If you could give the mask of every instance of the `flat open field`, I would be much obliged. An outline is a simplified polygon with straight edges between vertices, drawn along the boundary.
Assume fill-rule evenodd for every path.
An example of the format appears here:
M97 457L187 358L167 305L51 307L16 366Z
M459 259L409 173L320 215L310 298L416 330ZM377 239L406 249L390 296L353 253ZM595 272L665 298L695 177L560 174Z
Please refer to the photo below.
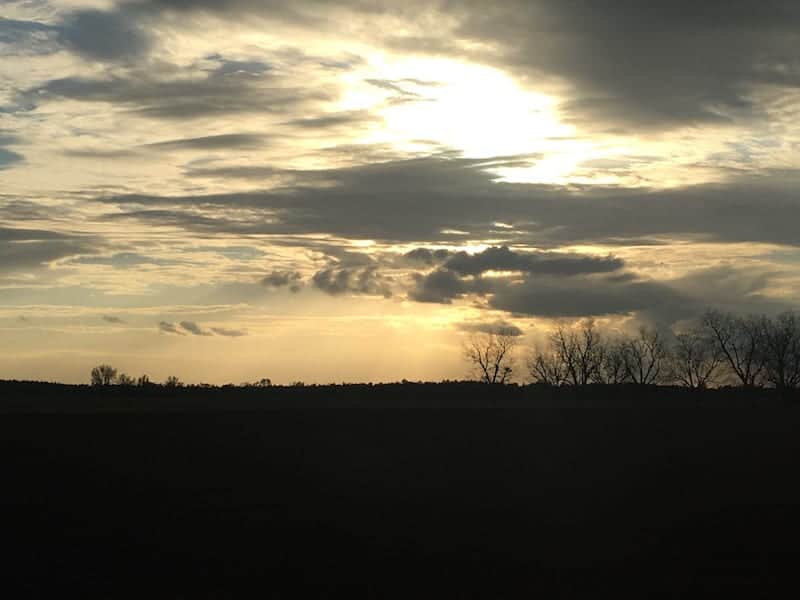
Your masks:
M745 588L754 597L774 597L778 585L792 581L800 559L800 405L762 393L719 392L693 396L672 390L593 390L580 394L518 389L498 390L462 385L246 390L187 390L126 393L85 388L5 384L0 430L3 583L16 598L79 592L89 596L194 598L323 596L422 597L585 597L628 591L639 597L681 597L693 592L714 596Z

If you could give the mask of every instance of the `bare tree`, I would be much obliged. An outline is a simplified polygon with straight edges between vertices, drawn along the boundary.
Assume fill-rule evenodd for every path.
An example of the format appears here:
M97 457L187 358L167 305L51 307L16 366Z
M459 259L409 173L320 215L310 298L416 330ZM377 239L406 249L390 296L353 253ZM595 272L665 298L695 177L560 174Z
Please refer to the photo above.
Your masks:
M559 386L565 383L567 375L566 369L560 357L557 353L551 351L549 352L535 351L529 358L527 363L530 376L534 382L554 386Z
M144 374L137 379L136 384L137 386L142 387L148 386L151 385L151 382L148 375Z
M670 362L670 374L675 381L686 387L697 389L705 389L714 382L724 359L717 343L703 330L695 329L677 335Z
M745 317L735 316L717 311L708 311L703 318L703 324L713 338L718 349L722 354L730 371L740 382L744 387L753 387L761 384L764 370L764 364L762 348L765 330L762 317L750 315Z
M172 388L183 387L183 384L177 376L171 375L166 380L164 386Z
M102 364L92 369L91 374L91 385L96 386L107 386L113 383L117 373L117 370L106 364Z
M122 373L115 378L115 382L119 385L124 386L132 386L136 384L136 380L132 377L126 374Z
M800 387L800 318L794 312L787 312L770 319L764 319L762 343L766 380L780 390Z
M471 337L464 347L464 355L476 371L481 381L491 384L502 384L510 381L513 364L513 352L517 344L517 336L509 331L500 330L496 332L475 334Z
M595 376L595 382L603 384L616 385L622 384L629 381L625 360L625 340L621 338L614 340L606 341L599 367Z
M660 383L663 379L667 364L668 356L668 349L661 334L657 330L640 327L638 337L626 340L623 347L623 356L626 374L631 382L642 385L651 385Z
M596 380L603 360L604 348L600 334L598 333L592 320L588 320L581 325L579 329L559 325L551 337L550 342L553 351L560 361L566 373L565 380L567 384L579 386L586 385Z

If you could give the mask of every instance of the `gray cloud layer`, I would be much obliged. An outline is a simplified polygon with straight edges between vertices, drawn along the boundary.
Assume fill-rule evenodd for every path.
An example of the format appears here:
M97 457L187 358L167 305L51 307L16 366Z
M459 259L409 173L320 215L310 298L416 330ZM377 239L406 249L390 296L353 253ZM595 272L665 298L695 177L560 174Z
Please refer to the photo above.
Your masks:
M63 25L62 39L69 48L89 60L114 61L137 59L147 55L153 44L153 40L146 30L129 14L117 11L111 12L96 10L82 10L71 14Z
M470 239L501 239L524 242L541 247L586 242L600 242L608 244L653 243L658 238L693 236L711 241L729 242L746 241L800 245L800 230L794 225L800 202L796 189L800 175L793 171L777 172L768 177L734 178L727 182L667 190L604 188L565 189L558 186L499 183L481 167L485 161L435 156L340 169L290 173L297 183L275 190L241 193L167 197L143 195L106 196L98 200L129 209L108 218L134 218L148 222L176 225L201 232L284 234L325 233L341 236L391 241L454 242L464 237L447 231L466 231ZM246 208L263 213L264 221L242 221L226 216L224 209ZM333 184L327 187L309 186L303 182L327 180ZM499 221L513 225L515 229L498 231L494 224ZM214 219L207 217L202 210L214 210Z
M720 122L758 116L761 110L751 99L753 86L764 85L792 88L800 84L800 52L796 37L800 24L800 7L790 0L678 0L646 2L623 0L603 4L586 0L511 0L489 6L476 0L395 3L354 0L338 4L335 11L326 3L310 0L290 4L249 0L132 0L122 5L150 18L165 13L200 12L226 18L259 18L302 26L335 27L335 19L347 19L347 15L388 14L411 21L424 10L438 12L442 21L455 19L455 31L398 34L394 31L374 32L377 41L402 49L448 55L466 54L473 59L492 62L533 80L564 81L571 89L570 115L590 127L661 128L706 122ZM481 54L466 48L455 39L483 44Z
M269 64L252 62L243 63L214 56L214 68L201 67L180 70L168 65L152 65L147 68L104 77L67 77L50 80L41 86L22 92L16 103L17 109L31 110L47 100L66 99L123 106L142 116L170 120L183 120L220 115L267 113L279 113L332 98L332 92L318 88L303 88L290 85L279 76L270 72Z

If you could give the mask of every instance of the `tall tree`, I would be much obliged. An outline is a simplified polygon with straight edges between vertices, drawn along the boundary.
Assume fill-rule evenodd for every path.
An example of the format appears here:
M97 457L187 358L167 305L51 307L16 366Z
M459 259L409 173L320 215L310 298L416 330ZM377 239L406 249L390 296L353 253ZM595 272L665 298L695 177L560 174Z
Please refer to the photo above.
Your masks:
M510 381L513 369L514 358L513 353L517 343L517 336L512 331L498 330L500 331L482 333L471 336L464 348L464 356L472 365L481 381L491 384L501 384Z
M671 357L671 376L678 383L686 387L697 389L704 389L713 384L724 359L719 347L704 329L694 329L677 335Z
M626 373L631 382L642 385L651 385L661 383L664 378L668 357L668 349L663 337L656 329L649 329L645 327L640 327L638 336L624 342L623 353Z
M741 384L746 387L754 387L762 384L764 369L764 359L762 349L765 330L763 317L753 315L743 316L736 316L718 311L708 311L703 317L702 323L714 341L719 351L723 356L730 371Z
M566 374L565 380L568 384L578 386L586 385L596 380L603 360L604 350L601 337L592 320L587 320L577 328L559 325L550 338L551 348L562 364Z
M766 380L780 390L800 387L800 318L794 312L787 312L770 319L764 319L763 348L763 357Z

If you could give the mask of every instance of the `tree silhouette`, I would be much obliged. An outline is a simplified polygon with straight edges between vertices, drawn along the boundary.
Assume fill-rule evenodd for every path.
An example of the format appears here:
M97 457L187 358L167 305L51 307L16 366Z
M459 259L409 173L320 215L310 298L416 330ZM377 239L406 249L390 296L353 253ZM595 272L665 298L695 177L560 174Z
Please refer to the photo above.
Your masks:
M91 374L91 385L96 386L106 386L110 385L114 382L117 372L117 370L106 364L102 364L92 369Z
M534 383L539 383L554 386L559 386L565 383L567 379L567 370L558 353L551 351L536 351L528 358L528 371Z
M794 313L788 312L779 315L772 319L763 319L762 356L765 369L765 379L780 390L800 387L800 318Z
M513 362L513 351L517 343L517 337L513 332L500 329L496 332L488 332L472 335L464 347L464 354L466 358L477 372L479 379L485 383L494 384L502 384L510 381Z
M633 383L644 385L654 385L662 382L665 374L669 352L662 336L657 330L640 327L638 336L625 341L623 347L623 356L627 378Z
M181 381L177 376L171 375L166 379L165 383L165 387L174 388L183 387L183 383Z
M132 377L126 374L122 373L116 377L115 381L118 385L125 386L132 386L136 384L136 380Z
M751 315L745 317L732 315L716 311L708 311L703 317L703 324L713 338L718 349L722 354L730 371L746 387L754 387L761 384L764 370L764 358L763 347L765 330L763 317Z
M568 328L563 325L559 325L551 338L551 347L560 360L566 372L566 383L577 386L586 385L596 380L603 358L604 349L601 338L592 320L588 320L578 328Z
M602 356L595 379L596 383L612 385L617 385L625 383L629 381L629 376L626 368L625 357L625 341L623 337L618 339L608 340L604 341Z
M713 338L709 336L707 331L700 329L695 329L678 335L670 358L672 379L684 386L695 389L705 389L714 383L724 359L721 351Z

